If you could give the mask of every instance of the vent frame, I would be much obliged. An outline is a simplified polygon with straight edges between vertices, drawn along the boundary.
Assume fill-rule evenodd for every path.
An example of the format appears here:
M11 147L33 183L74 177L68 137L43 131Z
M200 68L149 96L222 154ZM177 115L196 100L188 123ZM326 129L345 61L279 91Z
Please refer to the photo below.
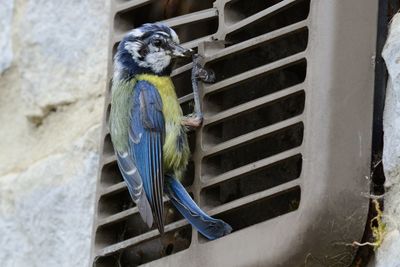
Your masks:
M347 9L353 7L360 8L359 3L363 3L362 11L368 10L369 19L376 18L374 1L350 0L346 3L330 3L326 1L311 0L309 15L307 19L241 43L224 48L221 42L215 41L207 43L213 39L223 41L227 34L267 14L288 8L301 0L284 0L273 6L249 17L243 22L226 25L223 9L228 1L217 0L207 14L217 15L219 20L217 33L183 44L187 47L198 47L199 53L203 55L205 64L224 56L231 51L241 51L249 48L248 44L256 44L261 39L276 38L295 29L307 28L309 32L308 43L306 50L210 85L200 85L203 102L205 96L227 87L230 83L241 82L250 74L256 76L303 59L307 60L305 80L295 86L277 91L276 95L284 94L285 90L289 96L298 90L303 90L305 94L304 111L295 117L265 127L288 126L295 122L302 122L304 126L303 140L299 146L272 156L241 167L233 171L223 173L211 179L203 179L201 170L202 163L195 167L195 176L193 184L188 187L197 202L201 203L201 191L205 188L209 187L238 175L262 168L282 159L301 154L303 164L299 178L211 209L204 207L211 215L217 215L225 211L289 189L299 187L301 191L301 199L297 209L289 213L258 223L215 241L207 242L193 230L189 248L148 263L152 266L163 266L167 263L173 266L190 260L193 266L224 266L228 265L245 266L253 264L259 264L271 266L291 266L305 261L316 264L322 260L334 262L333 258L323 259L328 254L333 255L342 253L351 260L352 252L344 243L361 239L368 208L368 200L361 194L369 192L369 156L372 115L372 98L373 81L372 65L351 72L359 79L354 82L340 68L337 62L344 62L343 58L337 59L331 56L338 54L339 48L349 47L350 41L339 42L329 35L319 39L315 36L325 31L331 34L337 26L335 37L344 35L344 27L352 15ZM100 249L96 248L95 238L98 227L132 215L138 210L133 207L103 219L95 219L93 235L92 254L93 266L113 266L113 262L115 251L155 238L159 235L155 229L141 235ZM362 88L368 88L365 96L358 100L352 95L348 101L362 104L367 103L363 119L348 129L334 117L333 112L343 114L350 108L345 107L341 110L328 98L333 96L337 102L342 101L343 87L348 84L353 85L359 95ZM196 132L196 149L192 157L194 162L202 162L204 157L250 140L252 132L231 139L210 148L203 144L203 128L226 118L223 111L213 116L205 116L204 127ZM335 151L341 148L356 155L355 150L361 155L357 165L357 171L346 172L354 161L348 154L346 160L337 158L336 154L318 155L322 147L328 147ZM114 0L112 6L112 21L117 13L151 2L147 0L120 1ZM123 181L105 188L99 179L97 185L96 213L101 196L126 190ZM361 36L365 38L374 36L376 24L370 23L370 28L360 24L366 20L359 18L348 32L362 31ZM356 139L357 145L334 141L340 134L340 130L344 130L347 140L354 140L350 133L358 129ZM332 224L346 222L346 218L353 218L351 222L342 229L329 225L323 226L327 218L331 218ZM179 220L166 226L166 232L183 227L188 223L184 220ZM109 52L111 56L113 47L121 39L122 33L114 35L112 30ZM322 85L318 75L322 75L328 80L329 94L318 90ZM108 153L102 156L101 162L105 165L115 162L115 156ZM357 54L361 56L374 51L374 44L363 46ZM190 63L173 70L173 77L191 69ZM338 86L330 80L330 74L338 79L341 74L346 77ZM194 98L191 93L180 98L182 104L189 102ZM110 100L109 90L107 90L104 117L106 118ZM342 177L332 177L332 173L341 173L354 178L349 180ZM267 247L268 253L253 250L255 245ZM166 20L169 25L176 26L182 18ZM106 138L108 131L106 124L103 124L103 137ZM282 225L290 225L291 232L283 231ZM324 238L329 238L335 245L324 244ZM109 76L112 75L112 63L110 59L108 69ZM273 101L277 96L265 95L265 99ZM272 239L260 241L260 233ZM335 21L335 16L344 18L344 22ZM324 183L317 183L321 175L325 178ZM317 114L324 107L328 114ZM338 167L344 166L345 171L334 170ZM312 132L311 129L321 129L318 133ZM348 205L343 213L341 205ZM358 194L350 191L356 187ZM324 18L318 18L316 14L322 14ZM354 59L358 62L366 62L361 59ZM363 83L358 81L367 76ZM226 114L233 116L230 109ZM316 233L324 233L321 238ZM232 255L229 251L235 251L235 255ZM320 49L325 45L327 50ZM315 140L321 143L317 146ZM254 108L253 102L249 107ZM315 198L320 199L316 204ZM250 242L255 241L254 247ZM243 246L243 242L249 245Z

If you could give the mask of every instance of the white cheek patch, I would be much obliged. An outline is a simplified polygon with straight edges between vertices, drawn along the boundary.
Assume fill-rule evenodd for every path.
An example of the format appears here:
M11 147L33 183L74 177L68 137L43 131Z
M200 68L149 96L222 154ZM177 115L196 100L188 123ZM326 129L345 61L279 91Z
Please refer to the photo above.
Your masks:
M171 61L171 57L170 53L158 47L151 45L148 46L148 54L143 57L139 52L145 44L138 40L139 41L127 42L126 41L125 48L131 54L134 61L141 67L147 68L151 68L155 73L160 73L170 65ZM119 75L120 71L117 63L114 70L114 75Z
M164 51L159 51L161 52L150 53L145 57L145 61L147 64L147 66L151 68L155 73L159 73L161 72L170 65L171 61L171 56L165 53L167 52Z
M160 52L161 49L152 45L149 45L148 48L149 48L149 52L152 53L156 52Z

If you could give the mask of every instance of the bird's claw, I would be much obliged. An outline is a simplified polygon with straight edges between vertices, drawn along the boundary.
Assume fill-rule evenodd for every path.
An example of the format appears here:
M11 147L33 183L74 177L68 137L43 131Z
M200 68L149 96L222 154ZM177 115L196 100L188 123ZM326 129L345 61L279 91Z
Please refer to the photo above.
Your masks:
M187 116L182 119L182 124L187 127L193 129L198 128L202 125L203 121L203 117L201 116Z
M201 67L200 63L199 62L199 58L202 57L198 54L194 54L193 57L193 61L194 65L193 66L194 70L194 74L195 78L202 81L202 82L209 83L214 83L216 79L214 71Z
M216 80L214 71L200 67L196 69L196 78L206 83L214 83L215 81Z

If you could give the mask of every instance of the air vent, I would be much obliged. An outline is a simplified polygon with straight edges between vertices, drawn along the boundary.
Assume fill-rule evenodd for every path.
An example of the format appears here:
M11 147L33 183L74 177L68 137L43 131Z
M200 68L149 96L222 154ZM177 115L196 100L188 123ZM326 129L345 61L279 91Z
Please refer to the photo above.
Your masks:
M185 1L113 0L109 71L111 77L112 57L121 38L128 31L146 22L163 21L177 31L184 46L196 49L204 58L202 64L216 72L217 81L213 84L200 84L201 99L205 114L203 127L189 135L192 157L183 183L197 203L210 214L233 225L233 233L215 241L207 241L187 223L165 197L166 217L166 234L161 237L156 229L148 229L141 219L118 170L107 127L110 108L110 93L107 89L103 131L103 155L97 187L97 200L92 251L93 267L119 267L136 266L147 263L151 266L300 266L344 266L352 260L353 250L348 244L361 239L368 209L368 199L362 196L369 190L369 169L371 142L373 75L372 57L375 50L376 19L377 5L375 0L320 1L316 0L249 0ZM173 79L185 115L193 111L193 100L190 77L191 61L182 61L177 63L173 72Z

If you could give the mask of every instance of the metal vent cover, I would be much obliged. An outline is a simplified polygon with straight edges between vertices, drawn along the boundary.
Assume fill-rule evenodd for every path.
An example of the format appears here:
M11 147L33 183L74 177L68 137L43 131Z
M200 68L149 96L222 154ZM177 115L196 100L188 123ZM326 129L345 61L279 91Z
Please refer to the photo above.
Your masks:
M101 267L149 265L157 266L346 266L351 262L354 250L349 244L362 237L368 210L368 200L363 194L369 192L369 181L372 122L374 56L376 32L377 0L349 0L343 1L321 0L224 0L184 1L114 0L112 6L112 25L108 74L112 76L112 55L125 32L144 23L167 19L165 23L176 29L185 46L197 49L204 57L204 64L215 71L218 79L215 84L200 84L205 115L203 127L191 135L192 160L187 172L184 184L200 206L215 217L224 219L233 226L234 233L214 241L206 241L171 207L166 197L166 234L161 239L156 229L148 229L141 220L118 171L107 127L110 108L110 89L106 93L101 164L97 186L96 213L93 232L92 255L93 266ZM192 103L190 76L191 62L180 62L173 72L173 78L184 113L192 112Z

